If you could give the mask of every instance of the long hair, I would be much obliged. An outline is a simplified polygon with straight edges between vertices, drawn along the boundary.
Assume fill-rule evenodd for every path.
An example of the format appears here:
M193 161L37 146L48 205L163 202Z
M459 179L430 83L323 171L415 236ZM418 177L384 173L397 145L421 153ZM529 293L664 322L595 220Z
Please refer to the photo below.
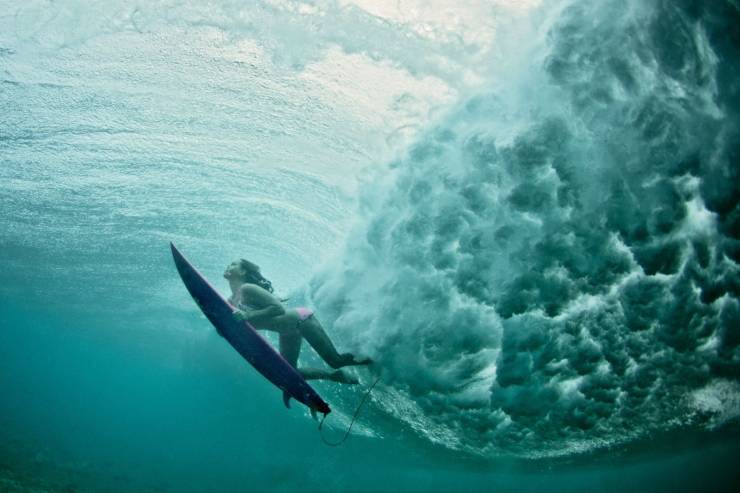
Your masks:
M240 266L246 272L241 281L250 282L258 285L272 294L274 290L270 281L268 280L261 274L259 266L245 259L240 259Z

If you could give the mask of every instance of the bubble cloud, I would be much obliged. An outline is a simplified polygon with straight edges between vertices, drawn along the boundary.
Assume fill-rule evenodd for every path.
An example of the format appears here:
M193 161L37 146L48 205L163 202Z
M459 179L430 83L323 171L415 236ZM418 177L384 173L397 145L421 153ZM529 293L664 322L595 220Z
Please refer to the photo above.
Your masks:
M581 2L560 9L541 38L531 41L531 68L494 77L489 86L466 100L419 136L414 144L364 196L364 218L346 245L344 258L315 277L308 291L342 342L369 353L380 365L385 389L378 405L433 442L479 455L553 456L596 449L683 427L717 427L737 417L737 380L740 375L740 305L738 301L738 85L732 81L740 44L732 24L738 13L730 1L697 6L690 2L611 2L597 5Z

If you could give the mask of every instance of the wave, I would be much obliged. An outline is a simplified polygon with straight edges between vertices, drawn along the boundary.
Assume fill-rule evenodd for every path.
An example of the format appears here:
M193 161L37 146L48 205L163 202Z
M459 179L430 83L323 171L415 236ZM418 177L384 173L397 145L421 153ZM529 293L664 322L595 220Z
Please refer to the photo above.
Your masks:
M363 216L346 245L341 261L319 273L309 285L309 296L344 343L378 360L385 384L377 405L431 442L476 455L538 457L584 453L642 439L655 433L691 427L716 427L736 419L740 372L738 280L738 90L733 71L739 59L734 24L740 15L734 2L569 2L543 10L536 36L507 43L503 28L496 42L513 50L492 57L491 66L512 69L493 74L485 86L424 131L363 197Z

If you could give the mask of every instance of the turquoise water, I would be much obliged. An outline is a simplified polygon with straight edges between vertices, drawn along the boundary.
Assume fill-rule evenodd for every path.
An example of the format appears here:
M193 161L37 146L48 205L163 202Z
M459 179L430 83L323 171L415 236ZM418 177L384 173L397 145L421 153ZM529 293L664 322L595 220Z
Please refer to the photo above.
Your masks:
M738 109L738 7L735 1L303 2L284 0L246 6L239 2L0 2L0 491L322 491L733 491L740 410L740 304L738 300ZM340 349L370 355L378 367L356 371L364 386L382 377L345 445L327 448L305 408L284 409L280 393L253 370L218 336L183 289L169 255L171 240L226 294L223 268L237 257L253 259L291 306L311 305ZM363 394L361 389L317 382L316 388L333 408L324 435L339 439ZM321 364L305 346L301 361Z

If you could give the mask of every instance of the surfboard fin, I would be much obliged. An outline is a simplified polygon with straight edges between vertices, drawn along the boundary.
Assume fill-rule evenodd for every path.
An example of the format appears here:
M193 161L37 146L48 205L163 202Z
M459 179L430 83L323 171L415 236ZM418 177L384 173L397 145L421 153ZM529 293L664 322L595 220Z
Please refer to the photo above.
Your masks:
M286 407L286 408L290 408L290 402L289 402L291 397L289 393L286 391L284 391L283 394L283 401Z
M312 418L316 421L318 421L317 413L315 409L314 408L310 408L310 413Z

